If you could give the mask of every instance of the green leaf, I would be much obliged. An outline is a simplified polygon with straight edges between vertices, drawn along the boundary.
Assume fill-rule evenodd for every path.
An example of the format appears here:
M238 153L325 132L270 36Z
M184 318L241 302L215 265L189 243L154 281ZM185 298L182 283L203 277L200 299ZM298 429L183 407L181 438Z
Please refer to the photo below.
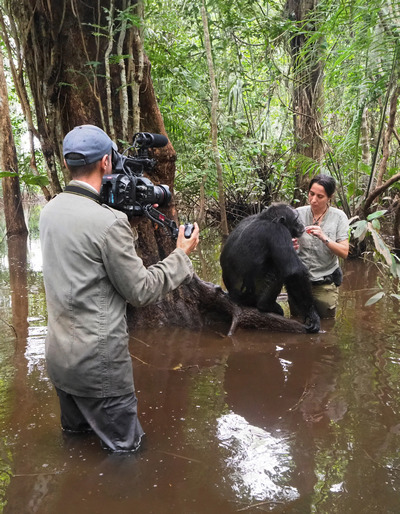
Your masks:
M392 256L391 274L396 278L399 278L400 280L400 264L398 261L397 257L393 254L391 254Z
M371 223L373 227L375 230L379 231L381 227L381 225L378 219L374 218L376 219L373 219Z
M363 239L364 238L367 231L367 222L366 220L362 220L354 224L353 235L354 237L359 239L361 238Z
M47 186L49 183L48 177L46 176L41 175L39 176L31 174L26 174L21 177L24 183L28 185L43 187L41 186Z
M387 211L388 210L379 210L381 211L377 211L367 216L367 220L370 221L374 220L375 219L383 216Z
M398 294L393 293L391 294L390 295L390 296L400 301L400 295Z
M368 224L372 235L376 250L382 255L386 262L390 268L392 265L392 255L389 248L382 239L377 232L373 229L372 224Z
M4 171L0 172L0 178L13 177L17 176L17 173L15 172L7 171Z
M374 304L380 300L381 300L385 293L384 292L380 292L369 298L369 299L365 304L365 306L370 306Z
M98 66L102 64L100 61L88 61L84 64L87 66L97 67Z

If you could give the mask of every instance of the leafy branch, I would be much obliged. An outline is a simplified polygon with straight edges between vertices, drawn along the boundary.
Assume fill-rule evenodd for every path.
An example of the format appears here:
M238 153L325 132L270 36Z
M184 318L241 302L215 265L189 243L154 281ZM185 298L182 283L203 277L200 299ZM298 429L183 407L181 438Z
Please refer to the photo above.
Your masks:
M400 301L400 294L398 294L399 285L397 281L400 277L400 260L390 249L383 239L380 234L381 225L379 218L383 217L387 211L385 210L380 210L368 215L366 220L359 220L352 225L352 235L360 242L364 241L369 236L371 237L374 245L374 252L375 256L385 267L390 276L397 280L392 284L396 289L397 292L390 293L390 295ZM381 290L370 298L365 305L368 306L372 305L383 298L386 294L383 290ZM382 289L382 287L379 283L379 287Z

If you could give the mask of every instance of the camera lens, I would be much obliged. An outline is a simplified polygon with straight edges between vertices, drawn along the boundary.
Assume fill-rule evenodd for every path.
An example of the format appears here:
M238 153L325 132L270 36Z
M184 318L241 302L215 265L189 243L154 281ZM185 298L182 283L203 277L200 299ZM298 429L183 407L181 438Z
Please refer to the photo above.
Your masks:
M168 186L166 185L161 185L157 186L154 186L154 194L153 203L157 203L160 206L164 206L168 205L171 200L172 196Z

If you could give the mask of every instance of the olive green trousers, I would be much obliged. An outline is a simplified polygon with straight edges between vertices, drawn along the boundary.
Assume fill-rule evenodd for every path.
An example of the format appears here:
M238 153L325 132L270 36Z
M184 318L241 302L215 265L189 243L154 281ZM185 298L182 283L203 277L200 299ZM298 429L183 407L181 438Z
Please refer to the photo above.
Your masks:
M336 314L336 309L338 302L338 295L339 297L338 287L332 283L333 284L312 285L312 292L314 299L316 308L320 318L325 319L334 318Z
M330 284L312 285L312 292L316 309L321 319L330 319L335 318L336 313L336 309L338 302L338 288L334 283ZM294 317L300 316L300 312L295 308L289 298L289 303L291 315Z

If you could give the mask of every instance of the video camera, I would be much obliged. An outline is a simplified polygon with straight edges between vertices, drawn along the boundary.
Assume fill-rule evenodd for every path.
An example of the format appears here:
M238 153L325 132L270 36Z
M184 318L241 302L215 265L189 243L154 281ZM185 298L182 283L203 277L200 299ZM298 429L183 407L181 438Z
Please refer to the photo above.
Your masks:
M171 200L172 196L168 186L163 184L155 185L147 178L142 175L146 171L151 171L156 166L156 160L149 155L149 148L165 147L169 140L164 135L145 132L140 132L134 135L132 146L128 147L122 154L112 149L112 174L105 175L102 180L102 185L100 193L102 202L118 210L125 212L129 218L136 216L145 216L155 223L168 229L172 238L176 239L178 235L178 228L175 222L167 218L153 207L153 203L161 207L168 205ZM123 155L130 151L133 155Z

